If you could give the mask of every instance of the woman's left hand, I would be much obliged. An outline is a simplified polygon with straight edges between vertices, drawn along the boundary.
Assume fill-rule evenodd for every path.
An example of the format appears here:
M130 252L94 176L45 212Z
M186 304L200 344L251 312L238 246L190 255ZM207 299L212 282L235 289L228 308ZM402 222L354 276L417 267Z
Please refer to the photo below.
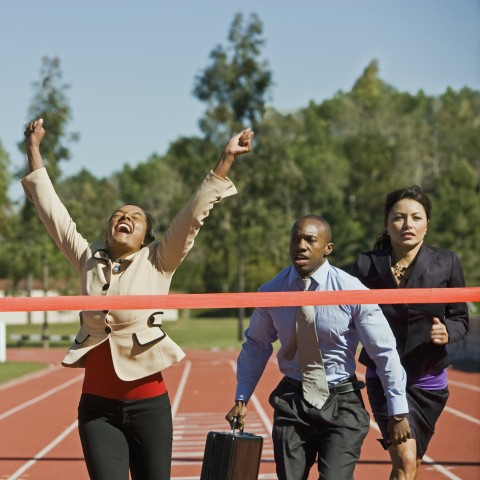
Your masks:
M222 178L226 178L235 158L240 155L250 152L252 149L252 141L254 133L249 127L238 133L229 140L219 161L213 170L214 174Z
M433 322L431 330L431 340L433 344L440 345L444 345L448 343L449 337L447 329L445 325L441 321L439 317L433 317Z
M225 154L229 154L235 157L242 154L250 152L252 149L252 140L255 133L249 128L248 128L238 133L230 139L225 148Z

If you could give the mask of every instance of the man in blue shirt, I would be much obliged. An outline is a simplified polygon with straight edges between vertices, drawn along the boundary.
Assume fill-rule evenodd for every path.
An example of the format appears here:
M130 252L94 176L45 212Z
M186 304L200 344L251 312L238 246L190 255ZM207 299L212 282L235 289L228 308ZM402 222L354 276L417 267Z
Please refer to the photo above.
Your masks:
M247 404L273 351L273 343L278 339L281 345L277 357L280 371L285 375L268 399L274 410L274 418L272 435L278 480L305 480L318 455L318 467L322 480L351 480L362 445L369 428L369 415L365 409L360 390L365 384L357 381L355 355L360 341L374 361L386 395L390 420L389 425L390 441L394 446L404 442L411 436L406 415L408 408L405 392L406 375L398 356L393 335L387 321L378 305L344 305L314 306L314 324L330 393L324 405L319 409L305 400L302 391L302 377L298 352L302 347L301 343L295 345L296 307L256 308L245 333L246 339L237 361L237 386L234 406L225 417L231 424L236 418L237 426L242 427L247 413ZM331 228L327 221L320 216L308 215L299 219L292 227L290 243L291 264L258 290L268 292L303 290L303 278L311 277L310 290L362 290L366 288L357 279L330 264L327 259L333 248Z

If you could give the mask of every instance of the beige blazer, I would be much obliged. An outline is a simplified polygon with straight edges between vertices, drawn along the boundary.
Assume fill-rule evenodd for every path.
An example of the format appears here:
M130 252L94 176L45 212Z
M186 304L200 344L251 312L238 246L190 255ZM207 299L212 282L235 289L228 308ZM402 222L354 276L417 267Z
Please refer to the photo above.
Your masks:
M40 217L50 236L80 275L82 295L144 295L167 294L174 273L193 245L194 240L210 210L222 199L238 192L230 179L222 179L210 172L187 203L174 219L161 241L155 241L144 247L121 264L121 272L114 274L112 262L108 256L105 243L100 242L88 243L77 230L75 224L56 193L45 168L32 171L21 182L29 199L35 204ZM80 316L80 329L73 344L68 351L62 363L65 367L84 367L86 352L105 341L109 341L115 370L119 378L126 381L135 380L158 372L181 360L185 355L181 349L162 329L162 313L151 310L110 310L106 311L81 311Z

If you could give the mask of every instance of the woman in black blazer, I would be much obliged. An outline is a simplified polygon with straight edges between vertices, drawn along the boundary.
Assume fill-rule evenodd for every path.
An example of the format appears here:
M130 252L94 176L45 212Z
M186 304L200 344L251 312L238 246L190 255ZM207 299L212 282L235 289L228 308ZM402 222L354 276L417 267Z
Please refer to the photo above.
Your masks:
M446 345L461 340L468 333L468 310L465 303L435 304L393 304L381 306L396 338L399 355L407 374L407 395L409 406L408 418L413 438L396 447L390 446L387 431L388 417L383 389L375 370L375 366L363 349L360 355L360 362L367 366L367 391L372 410L383 436L382 443L389 452L392 462L391 478L415 479L419 467L435 428L435 424L445 406L449 394L445 369L449 365ZM431 214L431 201L417 185L388 193L386 198L384 212L384 231L378 238L373 251L358 255L352 272L370 289L465 287L463 271L458 255L451 251L427 246L424 242ZM402 422L402 415L397 419Z

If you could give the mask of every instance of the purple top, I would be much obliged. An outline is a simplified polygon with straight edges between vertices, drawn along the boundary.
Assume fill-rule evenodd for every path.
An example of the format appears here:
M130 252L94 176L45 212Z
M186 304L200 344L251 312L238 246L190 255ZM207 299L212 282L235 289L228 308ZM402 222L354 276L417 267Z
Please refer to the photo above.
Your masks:
M407 377L407 386L416 386L423 389L428 390L438 390L442 389L447 388L447 373L445 368L442 371L436 374L431 374L428 372L420 376L416 377ZM378 376L375 370L371 368L367 368L366 373L366 378L373 378Z

